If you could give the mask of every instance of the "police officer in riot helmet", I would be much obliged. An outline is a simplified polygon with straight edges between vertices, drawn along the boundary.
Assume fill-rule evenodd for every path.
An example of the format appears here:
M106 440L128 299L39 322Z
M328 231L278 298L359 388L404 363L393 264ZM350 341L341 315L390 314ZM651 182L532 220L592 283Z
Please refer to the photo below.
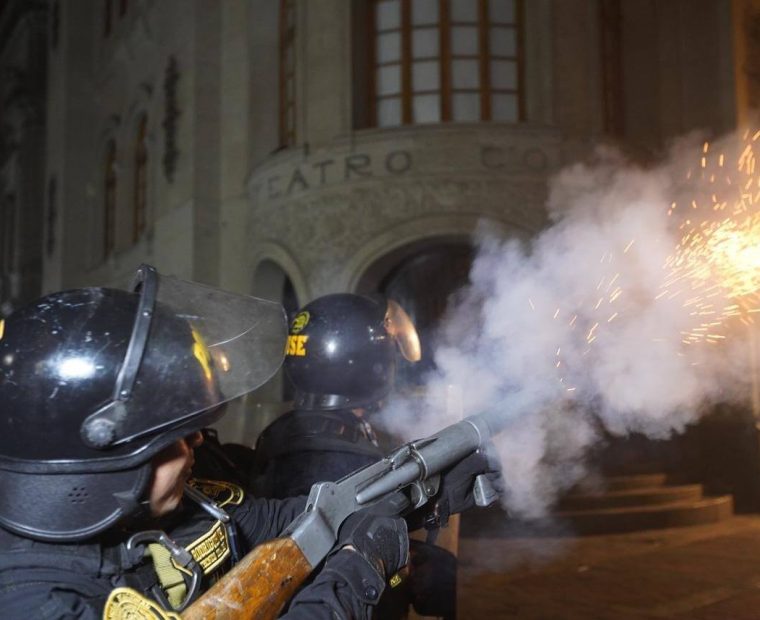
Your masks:
M315 480L332 480L384 456L366 416L377 408L393 387L398 353L413 363L420 359L420 345L414 325L404 310L395 301L350 294L333 294L318 298L305 306L293 319L289 332L284 368L296 389L293 410L276 419L259 437L256 447L256 489L267 497L284 497L307 492Z
M414 363L421 359L420 342L412 320L397 302L377 296L372 297L353 294L331 294L319 298L304 306L292 320L289 332L284 368L296 391L292 410L277 418L259 437L254 455L254 487L260 495L279 498L306 493L316 481L335 480L384 456L369 420L393 388L399 357ZM453 555L441 548L413 541L412 562L417 568L403 585L404 593L385 597L381 602L381 615L388 618L403 615L410 602L422 614L451 617L455 614L455 587L456 561ZM434 579L427 579L434 564Z
M220 417L226 402L260 386L277 370L283 355L286 325L280 305L158 275L151 267L141 267L136 292L102 288L85 288L51 294L15 312L0 324L0 607L3 618L84 618L169 617L167 610L182 610L250 548L279 534L304 507L304 498L275 501L257 500L233 483L191 479L194 450L202 440L200 430ZM350 538L351 546L334 552L314 580L291 601L286 617L368 617L387 579L406 562L406 527L401 519L378 516L372 527L396 543L381 547L365 543L366 532L361 529Z

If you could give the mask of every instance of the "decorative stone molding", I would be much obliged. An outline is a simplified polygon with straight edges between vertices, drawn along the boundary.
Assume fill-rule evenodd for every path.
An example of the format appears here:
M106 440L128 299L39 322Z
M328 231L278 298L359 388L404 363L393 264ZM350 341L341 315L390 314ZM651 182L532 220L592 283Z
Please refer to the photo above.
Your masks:
M303 265L304 276L315 294L356 285L364 268L383 254L380 247L368 258L366 247L377 247L377 239L385 239L386 250L432 236L437 225L439 235L471 236L478 221L485 220L506 233L527 236L543 228L546 220L544 205L547 177L561 162L561 143L554 132L480 125L465 127L358 133L350 140L308 153L299 150L277 153L259 167L250 178L252 247L276 240Z

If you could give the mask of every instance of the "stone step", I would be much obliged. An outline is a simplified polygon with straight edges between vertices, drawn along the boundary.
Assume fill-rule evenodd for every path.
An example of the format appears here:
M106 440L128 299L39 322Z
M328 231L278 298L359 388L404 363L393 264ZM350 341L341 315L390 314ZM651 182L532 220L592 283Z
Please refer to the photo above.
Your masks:
M733 516L733 497L728 495L700 499L692 501L680 501L658 505L634 506L589 510L562 511L555 513L554 517L561 523L565 523L578 534L596 534L619 533L632 531L698 525L718 522Z
M697 501L703 498L703 485L693 484L691 485L669 486L660 486L648 488L637 488L590 494L576 493L565 496L558 504L557 510L562 511L597 510L611 508L658 505L675 503L685 501Z
M646 489L665 485L667 479L667 475L663 473L657 473L653 474L622 475L605 477L602 482L603 487L599 490L610 492L638 489Z

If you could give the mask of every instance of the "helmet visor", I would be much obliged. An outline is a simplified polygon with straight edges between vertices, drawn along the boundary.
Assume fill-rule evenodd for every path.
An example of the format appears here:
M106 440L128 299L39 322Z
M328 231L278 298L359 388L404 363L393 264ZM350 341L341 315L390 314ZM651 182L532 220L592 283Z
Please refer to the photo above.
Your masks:
M280 304L158 274L152 268L143 266L139 273L141 299L128 349L114 391L113 400L87 418L81 431L85 442L94 447L104 448L164 429L177 427L192 418L256 389L272 377L281 364L284 354L287 329L285 312Z
M421 347L419 338L415 327L410 317L398 303L393 300L388 300L385 321L385 325L386 329L396 342L403 357L407 360L415 363L421 359Z
M272 377L281 365L284 355L287 330L286 312L279 303L225 291L207 286L166 276L159 276L157 303L170 311L171 320L178 319L187 323L191 331L193 356L204 370L204 375L214 375L220 404L243 395L259 387ZM155 330L161 330L161 320L157 318ZM151 343L150 338L146 351L150 351Z

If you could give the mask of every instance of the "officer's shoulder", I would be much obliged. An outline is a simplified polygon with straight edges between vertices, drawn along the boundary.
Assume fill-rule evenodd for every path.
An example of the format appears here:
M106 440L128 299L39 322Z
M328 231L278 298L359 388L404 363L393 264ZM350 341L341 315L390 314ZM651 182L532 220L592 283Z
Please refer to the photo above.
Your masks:
M246 495L243 487L233 482L224 480L201 478L191 478L188 482L188 484L199 491L220 508L231 506L237 506L242 503Z

